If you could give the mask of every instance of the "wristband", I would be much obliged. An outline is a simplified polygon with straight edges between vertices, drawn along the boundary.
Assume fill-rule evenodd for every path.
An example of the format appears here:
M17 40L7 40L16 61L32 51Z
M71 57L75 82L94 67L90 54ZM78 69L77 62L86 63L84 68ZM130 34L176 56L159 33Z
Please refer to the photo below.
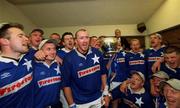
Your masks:
M69 108L76 108L76 104L74 103L70 105L69 104Z

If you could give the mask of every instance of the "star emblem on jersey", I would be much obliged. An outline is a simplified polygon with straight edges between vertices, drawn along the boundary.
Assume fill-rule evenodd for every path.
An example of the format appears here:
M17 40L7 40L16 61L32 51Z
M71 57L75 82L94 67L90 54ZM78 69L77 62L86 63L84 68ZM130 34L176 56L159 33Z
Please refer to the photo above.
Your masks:
M124 52L122 52L122 53L125 58L126 53Z
M99 57L95 56L97 55L95 53L94 58L92 58L94 62L95 65L96 62L99 63L99 59L98 61Z
M31 61L32 63L31 59L29 62L27 59L23 59L25 60L25 63L22 65L26 65L27 67L28 72L31 67L32 69L32 66Z
M144 58L144 54L140 53L140 57Z
M57 72L57 74L61 74L61 72L59 66L56 66L58 67L53 69Z
M135 103L139 105L141 107L142 104L144 104L144 102L142 102L142 97L139 98L139 99L135 97L136 101Z

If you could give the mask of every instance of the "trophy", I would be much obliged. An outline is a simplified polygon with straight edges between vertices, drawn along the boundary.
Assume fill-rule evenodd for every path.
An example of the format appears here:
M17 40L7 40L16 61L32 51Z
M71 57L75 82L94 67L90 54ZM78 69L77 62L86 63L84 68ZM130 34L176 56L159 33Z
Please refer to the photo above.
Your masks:
M102 39L102 50L105 56L105 57L109 58L112 57L113 54L117 53L116 49L116 45L118 41L118 39L116 37L112 36L104 36Z

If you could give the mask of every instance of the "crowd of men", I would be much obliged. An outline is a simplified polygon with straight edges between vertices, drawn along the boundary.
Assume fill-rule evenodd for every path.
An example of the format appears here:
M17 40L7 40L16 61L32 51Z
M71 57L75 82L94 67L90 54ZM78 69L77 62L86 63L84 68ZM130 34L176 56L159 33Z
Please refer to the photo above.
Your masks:
M28 36L24 33L22 24L10 23L3 25L0 29L0 108L102 108L100 107L112 108L180 108L180 48L173 46L167 46L163 45L161 34L155 33L150 35L150 40L151 48L147 49L142 49L139 39L133 39L129 42L123 37L121 37L121 31L118 29L115 30L115 38L117 38L116 48L116 52L107 60L102 49L103 40L104 36L96 37L98 36L89 36L87 29L79 29L74 35L70 32L66 32L61 36L57 33L52 33L47 40L43 38L44 32L42 29L34 29Z

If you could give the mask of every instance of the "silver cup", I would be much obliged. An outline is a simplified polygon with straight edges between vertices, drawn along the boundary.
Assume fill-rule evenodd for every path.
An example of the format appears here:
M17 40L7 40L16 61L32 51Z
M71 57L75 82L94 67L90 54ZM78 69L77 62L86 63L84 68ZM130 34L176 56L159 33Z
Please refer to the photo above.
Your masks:
M117 53L116 49L116 45L118 41L118 39L113 36L106 36L102 38L102 50L105 56L106 57L110 57L114 54Z

